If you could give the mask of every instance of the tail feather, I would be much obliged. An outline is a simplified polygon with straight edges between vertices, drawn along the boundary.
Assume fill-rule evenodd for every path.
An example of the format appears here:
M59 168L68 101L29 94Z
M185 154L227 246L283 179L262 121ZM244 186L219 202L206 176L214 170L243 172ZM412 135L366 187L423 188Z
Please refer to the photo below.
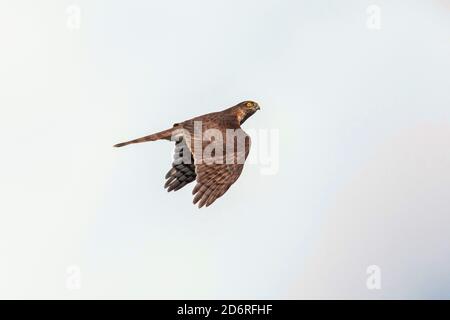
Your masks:
M114 147L122 147L131 144L141 143L150 141L154 141L163 139L170 140L174 131L177 128L172 128L157 133L146 136L136 139L129 141L116 144Z

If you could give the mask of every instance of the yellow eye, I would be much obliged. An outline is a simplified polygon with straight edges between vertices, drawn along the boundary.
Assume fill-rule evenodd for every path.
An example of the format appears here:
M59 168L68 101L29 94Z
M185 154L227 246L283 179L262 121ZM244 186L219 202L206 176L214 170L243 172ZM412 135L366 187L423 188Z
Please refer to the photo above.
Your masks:
M252 107L253 105L253 103L251 102L249 102L245 105L248 107Z

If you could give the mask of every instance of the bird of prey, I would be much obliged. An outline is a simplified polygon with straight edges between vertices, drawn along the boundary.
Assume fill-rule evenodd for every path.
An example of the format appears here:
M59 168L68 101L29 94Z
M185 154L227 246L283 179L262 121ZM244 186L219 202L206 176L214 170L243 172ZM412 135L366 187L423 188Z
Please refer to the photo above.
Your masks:
M210 205L217 199L222 196L239 177L243 169L244 163L248 155L251 142L250 137L241 129L241 125L260 108L257 102L245 101L222 111L210 113L187 120L179 123L175 123L172 128L137 139L117 144L113 147L121 147L131 144L160 140L170 140L175 141L175 154L171 169L167 173L165 187L169 191L177 191L192 181L197 180L193 192L194 198L193 203L198 204L199 208Z

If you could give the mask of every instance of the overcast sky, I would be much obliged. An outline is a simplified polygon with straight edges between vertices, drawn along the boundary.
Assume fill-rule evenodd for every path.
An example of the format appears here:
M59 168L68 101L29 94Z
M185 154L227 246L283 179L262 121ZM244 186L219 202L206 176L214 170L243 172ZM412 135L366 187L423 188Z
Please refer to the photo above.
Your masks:
M0 3L0 129L2 145L0 176L0 298L450 298L450 0L420 0L222 1L88 1L14 0ZM112 144L168 128L174 123L209 112L220 110L247 99L258 101L262 109L245 123L244 130L277 130L279 169L271 175L261 173L261 163L247 165L237 183L211 207L200 210L192 205L192 185L170 195L163 189L164 177L171 164L173 145L165 140L113 150ZM368 290L366 269L374 264L381 272L381 289Z

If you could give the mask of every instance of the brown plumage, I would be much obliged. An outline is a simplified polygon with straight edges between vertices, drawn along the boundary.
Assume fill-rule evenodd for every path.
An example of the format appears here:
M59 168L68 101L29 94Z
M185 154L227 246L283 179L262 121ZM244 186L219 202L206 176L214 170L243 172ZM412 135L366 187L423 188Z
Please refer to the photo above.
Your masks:
M244 101L237 105L219 112L210 113L179 123L174 124L172 128L147 136L126 142L116 144L115 148L142 142L161 140L175 140L175 152L172 167L167 173L165 187L169 191L176 191L193 181L197 181L193 191L194 198L193 203L198 203L199 208L210 205L217 199L222 196L239 177L241 173L250 148L250 138L239 126L259 109L258 103L251 101ZM204 133L211 132L212 128L223 135L223 143L222 154L220 148L214 149L210 157L203 157L204 152L214 139L205 138ZM234 137L232 142L233 151L231 155L226 153L227 132L228 128L241 132L245 141L238 146L238 138ZM201 122L201 135L199 138L196 128ZM215 160L212 164L211 159Z

